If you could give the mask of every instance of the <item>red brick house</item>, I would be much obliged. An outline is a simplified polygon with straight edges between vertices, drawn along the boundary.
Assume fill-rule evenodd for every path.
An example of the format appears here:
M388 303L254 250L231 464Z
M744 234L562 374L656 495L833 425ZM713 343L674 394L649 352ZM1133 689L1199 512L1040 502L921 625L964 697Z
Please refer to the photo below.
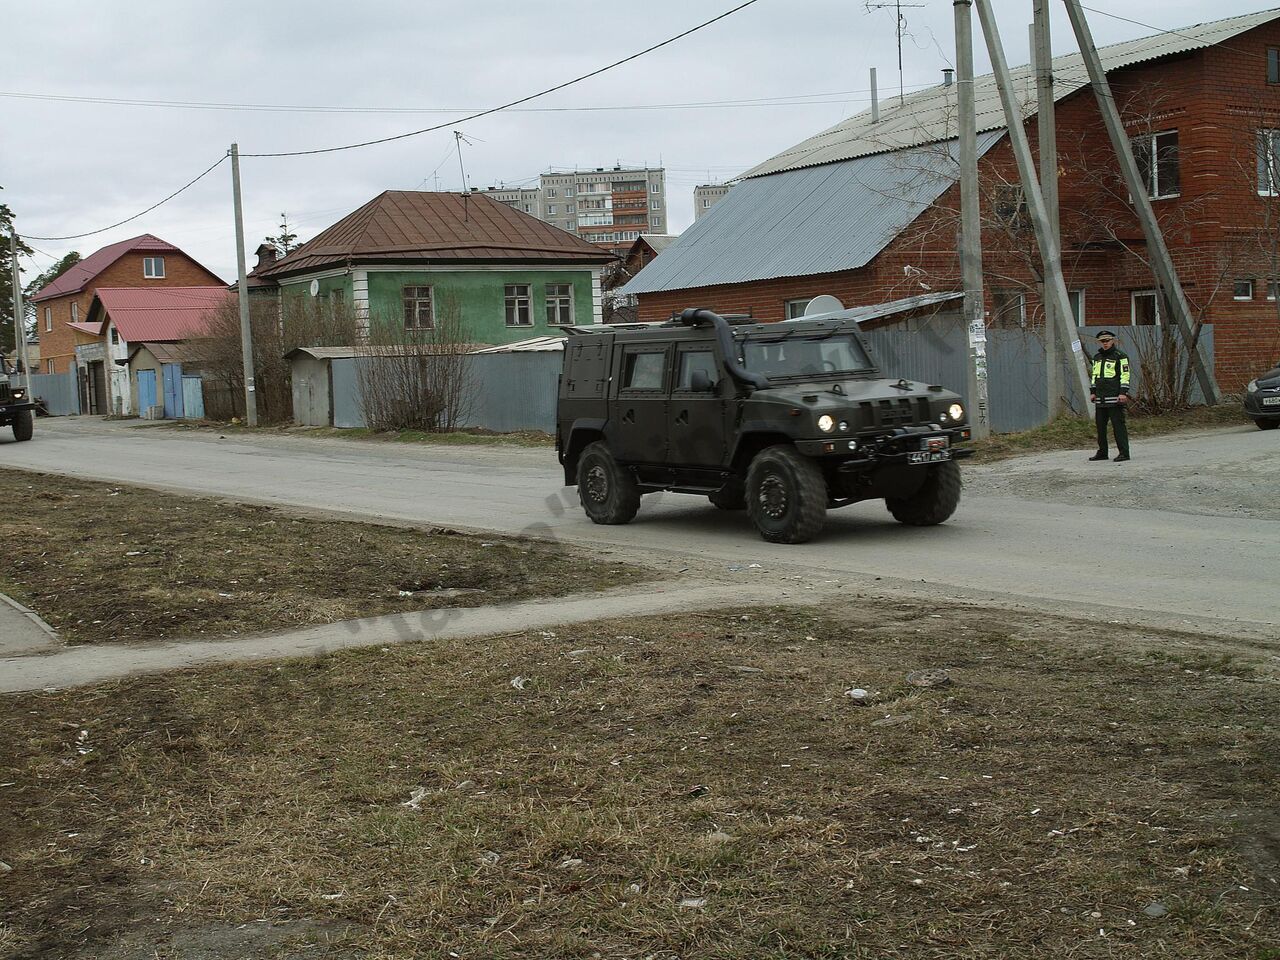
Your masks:
M689 305L777 320L798 314L812 296L832 293L849 307L932 291L959 289L955 87L944 84L887 104L874 124L868 110L752 168L729 194L619 292L637 297L641 320L661 319ZM1215 370L1222 389L1235 392L1280 354L1280 104L1280 11L1273 10L1185 28L1099 50L1149 186L1149 192L1194 315L1213 326ZM1060 206L1064 271L1078 323L1091 326L1162 323L1142 233L1123 185L1079 54L1055 57ZM1036 251L994 81L990 75L976 79L986 299L990 325L1034 327L1042 316ZM1037 141L1032 74L1027 67L1012 72L1028 112L1027 129L1033 149Z
M76 346L96 344L101 339L86 323L95 291L99 287L137 287L144 288L222 285L226 283L174 245L149 234L144 235L103 247L67 270L31 297L35 308L43 373L67 373L76 367Z

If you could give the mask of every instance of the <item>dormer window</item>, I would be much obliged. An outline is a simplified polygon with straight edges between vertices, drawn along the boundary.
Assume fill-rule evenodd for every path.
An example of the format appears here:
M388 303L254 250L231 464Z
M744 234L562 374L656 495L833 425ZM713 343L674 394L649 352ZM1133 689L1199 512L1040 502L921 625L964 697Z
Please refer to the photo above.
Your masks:
M144 278L164 278L165 274L164 257L144 257L143 262Z

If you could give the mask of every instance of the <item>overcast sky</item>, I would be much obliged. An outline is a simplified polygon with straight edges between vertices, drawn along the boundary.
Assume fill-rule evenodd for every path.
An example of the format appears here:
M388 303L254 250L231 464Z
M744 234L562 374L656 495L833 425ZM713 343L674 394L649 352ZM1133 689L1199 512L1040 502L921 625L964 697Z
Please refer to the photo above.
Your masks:
M20 233L48 237L94 230L138 212L173 191L223 155L234 139L245 154L330 147L434 125L559 84L666 39L735 6L735 0L649 0L645 2L364 0L358 3L323 0L177 0L164 4L46 0L5 7L5 55L0 58L0 93L330 108L325 111L175 108L0 97L0 196L15 212ZM512 111L456 126L472 141L462 148L469 186L531 182L546 169L644 164L665 166L671 231L678 232L691 223L694 184L730 179L758 162L867 106L868 68L878 67L882 97L897 93L894 12L847 0L760 0L732 16L638 60ZM436 189L457 191L462 183L453 135L449 128L392 143L318 156L242 161L247 246L250 252L287 212L303 241L385 189ZM73 248L85 255L108 243L149 232L171 241L228 281L235 278L235 256L229 164L224 164L193 188L141 219L102 234L73 241L35 241L37 270ZM936 83L955 55L950 1L905 6L904 79L908 91ZM1246 0L1094 0L1093 5L1166 30L1261 9ZM1011 65L1026 63L1031 0L994 0ZM1091 12L1095 39L1102 44L1150 34L1144 27ZM1054 52L1076 49L1060 4L1054 4ZM692 106L688 104L800 97L804 103ZM982 73L988 62L979 33L975 58Z

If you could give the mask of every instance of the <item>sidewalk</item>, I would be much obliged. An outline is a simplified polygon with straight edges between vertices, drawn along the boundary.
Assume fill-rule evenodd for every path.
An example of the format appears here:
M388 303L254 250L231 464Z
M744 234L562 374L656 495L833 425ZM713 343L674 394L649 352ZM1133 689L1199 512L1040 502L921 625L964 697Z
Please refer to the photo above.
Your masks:
M51 627L30 610L5 595L0 594L0 657L29 654L60 648L61 644Z

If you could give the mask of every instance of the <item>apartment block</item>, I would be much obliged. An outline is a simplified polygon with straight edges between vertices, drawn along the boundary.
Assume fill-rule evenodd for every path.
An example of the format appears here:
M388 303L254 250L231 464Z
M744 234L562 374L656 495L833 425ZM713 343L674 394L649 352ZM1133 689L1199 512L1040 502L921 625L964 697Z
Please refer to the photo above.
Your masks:
M728 194L730 186L726 184L697 185L694 190L694 220L700 219L713 206Z

